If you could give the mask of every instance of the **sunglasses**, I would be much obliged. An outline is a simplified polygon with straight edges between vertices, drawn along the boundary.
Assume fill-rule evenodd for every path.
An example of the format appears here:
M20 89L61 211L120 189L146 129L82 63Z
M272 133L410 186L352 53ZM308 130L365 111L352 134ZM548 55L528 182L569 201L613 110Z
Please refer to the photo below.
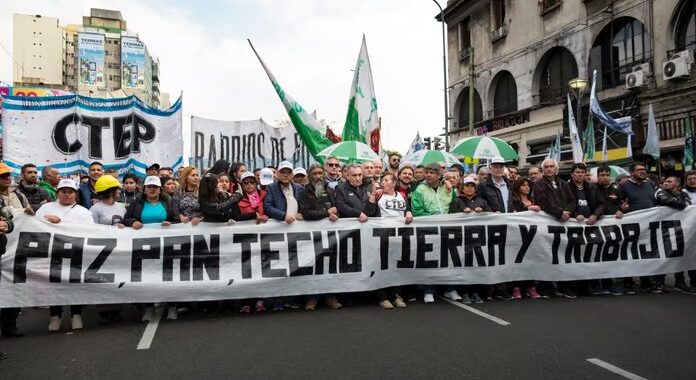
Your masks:
M326 165L329 167L340 167L340 164L336 163L327 163Z

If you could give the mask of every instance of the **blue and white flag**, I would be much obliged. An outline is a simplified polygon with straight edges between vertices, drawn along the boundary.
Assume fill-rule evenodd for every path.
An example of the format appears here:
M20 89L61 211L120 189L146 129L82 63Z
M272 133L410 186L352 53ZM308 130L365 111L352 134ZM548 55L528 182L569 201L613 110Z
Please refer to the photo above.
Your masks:
M411 154L424 149L425 147L424 143L418 131L414 139L410 145L408 150L404 157L407 157L411 155Z
M632 125L632 121L630 117L615 119L609 116L602 108L596 96L596 70L594 70L590 98L590 114L595 116L603 124L613 130L626 134L633 134Z
M602 152L602 160L603 162L607 161L608 156L607 145L607 129L605 125L603 137Z
M653 106L651 103L649 106L649 112L647 128L647 133L646 142L643 151L643 153L650 155L657 160L660 156L659 137L656 125L654 114Z
M561 158L561 148L560 135L557 131L557 135L551 146L547 155L547 158L553 159L558 162L560 162Z
M584 158L584 154L582 148L580 136L578 132L577 127L573 113L571 102L569 93L567 94L568 116L569 130L572 150L573 158L573 163L582 163Z

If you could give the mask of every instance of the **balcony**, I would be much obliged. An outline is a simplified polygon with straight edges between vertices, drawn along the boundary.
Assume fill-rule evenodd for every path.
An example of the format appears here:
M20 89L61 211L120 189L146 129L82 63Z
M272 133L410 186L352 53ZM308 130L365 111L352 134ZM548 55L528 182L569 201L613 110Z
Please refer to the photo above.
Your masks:
M491 43L495 43L503 39L507 36L509 29L508 25L507 24L503 24L503 25L496 29L491 31L490 33L490 37Z

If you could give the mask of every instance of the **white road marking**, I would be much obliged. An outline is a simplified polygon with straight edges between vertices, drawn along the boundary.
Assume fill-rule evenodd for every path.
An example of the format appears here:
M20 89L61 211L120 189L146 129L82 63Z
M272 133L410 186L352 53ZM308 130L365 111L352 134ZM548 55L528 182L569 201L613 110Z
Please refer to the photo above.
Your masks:
M151 345L158 327L163 311L163 307L157 307L155 310L151 319L148 323L138 344L137 349L140 350L145 350L149 349Z
M491 315L481 311L475 308L465 305L460 302L454 301L444 297L438 296L441 299L453 305L468 311L479 316L487 319L491 321L500 325L505 326L510 325L511 323Z
M627 379L634 380L648 380L645 378L615 366L611 364L596 358L585 359L589 362L621 376Z
M696 296L696 293L689 292L681 290L682 289L675 288L674 289L670 289L670 291L674 291L679 293L691 295L692 296Z

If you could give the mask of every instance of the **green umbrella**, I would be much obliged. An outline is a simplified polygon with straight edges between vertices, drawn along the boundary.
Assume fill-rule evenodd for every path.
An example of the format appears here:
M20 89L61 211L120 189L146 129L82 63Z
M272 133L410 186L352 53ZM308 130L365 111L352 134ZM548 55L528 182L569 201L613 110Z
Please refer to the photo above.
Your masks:
M334 144L324 149L317 154L317 156L326 158L329 157L335 157L342 162L358 162L371 161L379 158L377 154L366 144L356 141L346 141Z
M454 164L460 164L460 161L452 154L445 151L431 150L420 150L411 154L403 159L402 162L409 162L416 166L419 165L426 165L432 163L439 163L443 162L448 167Z
M614 180L620 175L629 175L628 171L620 167L616 166L609 166L611 179ZM597 173L598 167L594 167L590 169L590 172L593 177L597 177Z
M459 141L450 151L455 154L470 158L489 159L496 157L502 157L505 161L510 161L518 159L518 156L514 149L507 143L499 138L484 136L475 136L465 138Z

